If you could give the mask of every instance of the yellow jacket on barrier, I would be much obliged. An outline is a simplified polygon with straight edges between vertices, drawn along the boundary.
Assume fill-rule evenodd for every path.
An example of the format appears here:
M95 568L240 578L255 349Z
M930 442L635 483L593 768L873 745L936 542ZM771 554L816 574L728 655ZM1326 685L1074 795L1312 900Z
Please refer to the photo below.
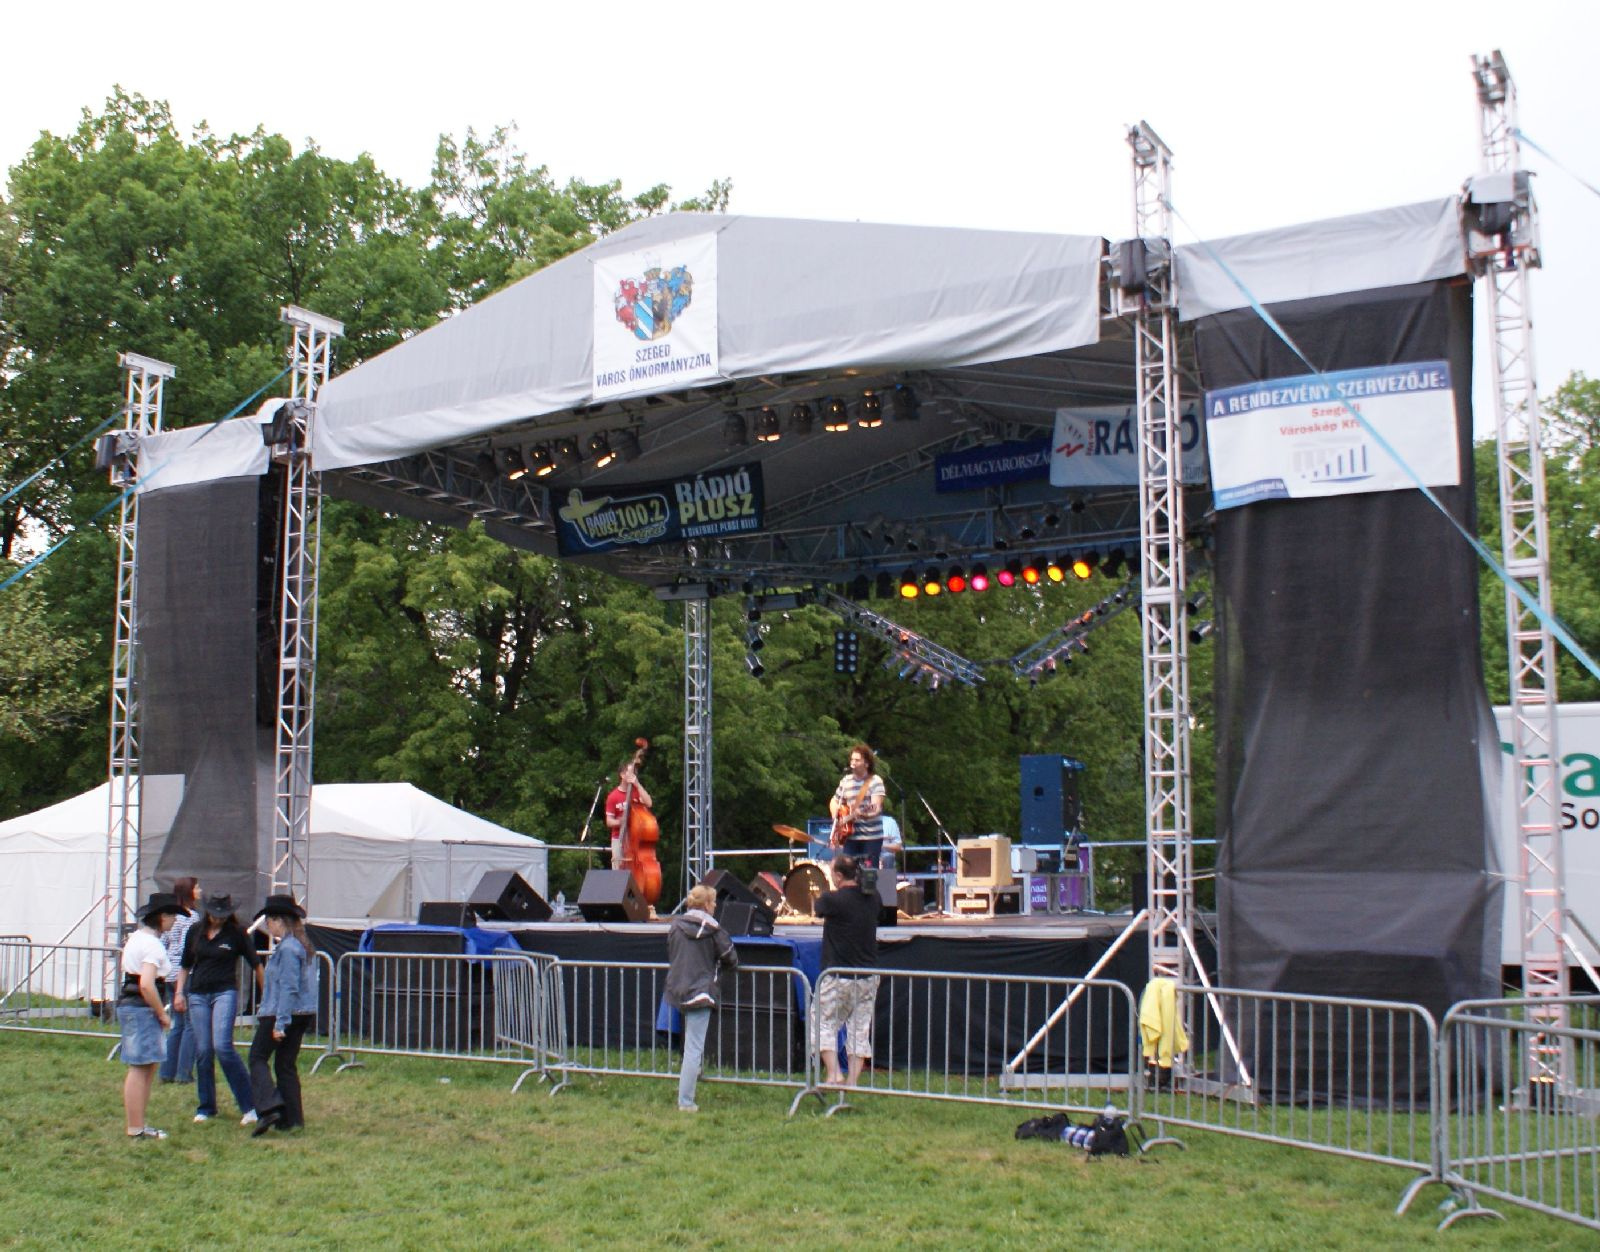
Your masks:
M1145 1061L1155 1060L1161 1068L1170 1069L1174 1055L1188 1051L1189 1040L1177 1013L1176 983L1171 978L1152 978L1147 983L1140 1000L1139 1025Z

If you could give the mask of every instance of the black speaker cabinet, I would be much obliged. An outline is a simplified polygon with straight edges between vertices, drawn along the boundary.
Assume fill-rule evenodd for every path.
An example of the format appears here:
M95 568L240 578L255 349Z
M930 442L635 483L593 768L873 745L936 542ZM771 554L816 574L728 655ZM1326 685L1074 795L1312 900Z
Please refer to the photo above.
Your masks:
M877 886L880 905L878 924L880 927L897 925L899 910L899 902L896 878L893 874L883 873L879 875Z
M1084 768L1079 761L1057 754L1039 754L1020 756L1021 790L1021 842L1027 844L1059 844L1066 835L1077 831L1081 821L1081 806L1078 790L1078 776Z
M769 910L758 894L730 872L723 870L711 870L703 880L703 884L712 887L716 893L715 918L732 934L770 934L775 911ZM756 912L762 914L765 926L764 930L735 930L726 915L729 908L734 904L743 905ZM741 919L741 924L747 924Z
M769 872L762 872L751 880L750 886L752 891L769 911L776 915L784 902L783 885L781 877Z
M469 897L468 903L479 916L487 920L504 921L546 921L552 916L552 910L546 901L515 871L495 870L485 873Z
M648 919L648 906L635 887L630 871L591 869L586 874L579 894L578 909L586 922L641 922Z
M729 900L718 909L718 921L731 937L752 936L771 936L774 928L773 917L761 905L737 900Z
M418 925L460 928L470 928L476 924L476 915L471 905L463 902L451 901L426 901L419 906L417 921Z

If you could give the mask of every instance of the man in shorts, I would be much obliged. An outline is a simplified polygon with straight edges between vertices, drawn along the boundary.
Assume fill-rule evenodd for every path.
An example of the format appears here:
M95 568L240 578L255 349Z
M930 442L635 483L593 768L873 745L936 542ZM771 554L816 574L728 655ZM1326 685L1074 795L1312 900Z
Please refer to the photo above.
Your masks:
M831 868L836 889L817 898L814 914L823 920L822 966L824 974L819 987L820 1050L824 1065L826 1085L856 1086L866 1062L872 1056L871 1037L879 976L860 971L877 966L878 895L862 890L858 861L845 853L834 857ZM848 1078L840 1072L836 1042L841 1026L847 1027ZM828 973L832 970L849 970L843 973Z

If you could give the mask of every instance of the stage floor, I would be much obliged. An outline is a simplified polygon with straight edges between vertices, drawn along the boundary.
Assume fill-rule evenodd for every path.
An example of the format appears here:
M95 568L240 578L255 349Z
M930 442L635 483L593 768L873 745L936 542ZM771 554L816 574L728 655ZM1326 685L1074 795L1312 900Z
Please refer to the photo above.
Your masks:
M1132 917L1131 913L1115 914L1011 915L984 917L927 916L878 927L879 947L920 937L988 939L995 938L1071 941L1112 940L1126 928ZM576 919L552 920L544 923L479 921L480 928L528 934L554 933L568 935L578 930L612 934L666 934L670 917L638 923L591 923ZM822 923L810 920L778 919L772 938L821 941Z

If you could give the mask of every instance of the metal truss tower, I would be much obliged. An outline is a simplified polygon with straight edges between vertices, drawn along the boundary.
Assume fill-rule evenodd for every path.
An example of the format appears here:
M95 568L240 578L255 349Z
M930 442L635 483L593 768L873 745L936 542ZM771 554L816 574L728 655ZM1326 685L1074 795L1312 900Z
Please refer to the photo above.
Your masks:
M309 820L312 774L318 568L320 531L320 484L312 464L310 438L319 392L330 374L332 341L343 334L343 324L293 305L281 309L281 320L293 328L290 349L290 395L279 415L280 441L273 444L272 455L284 471L283 527L281 541L279 684L276 732L274 807L269 890L304 897L308 882Z
M1506 570L1546 615L1542 619L1508 589L1506 598L1513 749L1511 766L1522 781L1517 793L1520 859L1523 990L1535 1020L1563 1022L1566 1010L1556 1005L1537 1006L1537 1001L1564 995L1567 978L1558 737L1556 652L1548 625L1552 604L1540 404L1535 381L1533 327L1527 271L1540 266L1536 209L1527 175L1521 168L1516 89L1500 51L1472 60L1480 114L1481 174L1469 184L1468 248L1476 270L1488 282L1492 375L1495 399L1502 558ZM1535 1046L1530 1057L1532 1077L1558 1078L1559 1050Z
M1149 917L1148 934L1149 973L1185 984L1193 982L1194 871L1192 837L1184 505L1182 486L1180 411L1175 354L1175 292L1171 244L1171 152L1145 121L1126 133L1132 155L1135 237L1117 248L1114 311L1128 317L1135 340L1139 451L1140 575L1144 709L1144 767Z
M117 563L109 738L109 818L101 943L108 948L119 946L121 928L134 917L137 901L141 823L137 656L137 528L138 524L137 463L139 441L161 430L165 381L176 374L171 364L126 352L117 361L126 374L125 428L109 437L109 473L112 486L122 493L117 539Z
M684 601L685 674L684 683L683 822L685 888L701 881L713 867L714 843L712 824L712 676L709 598L697 597Z

